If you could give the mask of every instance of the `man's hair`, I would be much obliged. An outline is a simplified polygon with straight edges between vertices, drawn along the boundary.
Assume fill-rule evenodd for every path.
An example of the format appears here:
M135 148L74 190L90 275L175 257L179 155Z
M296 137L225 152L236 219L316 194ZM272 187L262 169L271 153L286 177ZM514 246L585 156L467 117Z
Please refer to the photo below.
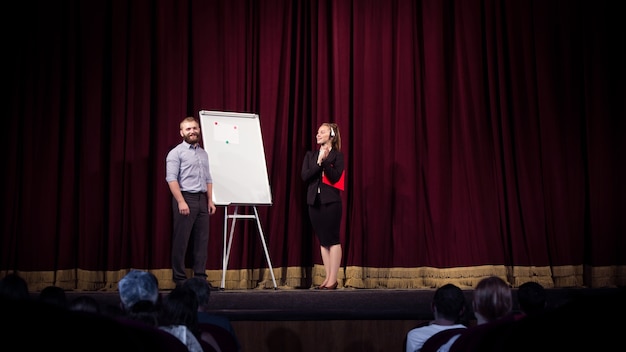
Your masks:
M466 302L465 297L462 290L454 284L449 283L442 286L436 290L433 300L434 305L439 315L448 320L455 321L459 320L464 311Z
M40 292L38 296L38 300L45 303L65 308L68 306L67 296L63 288L56 286L50 285L52 286L47 286Z
M155 304L157 303L159 295L157 278L153 274L146 271L132 270L119 281L118 286L120 299L125 309L129 309L136 303L143 300L150 301Z
M209 301L210 293L210 287L208 283L205 279L198 277L193 277L188 279L183 283L183 287L186 287L192 290L196 295L199 307L207 305Z
M171 291L164 299L163 301L159 324L167 326L170 325L186 325L195 335L199 336L198 317L197 313L198 311L197 297L193 290L188 287L182 286L178 286Z
M182 130L183 127L182 127L184 123L188 123L193 122L199 125L198 120L197 120L193 117L192 116L188 116L181 121L179 125L180 129Z
M519 286L517 294L519 306L520 310L526 314L530 314L542 311L546 307L547 297L546 291L544 287L540 284L536 282L527 282Z
M28 285L27 281L16 273L10 273L4 277L0 279L0 298L4 298L12 300L29 300L31 297L29 292Z

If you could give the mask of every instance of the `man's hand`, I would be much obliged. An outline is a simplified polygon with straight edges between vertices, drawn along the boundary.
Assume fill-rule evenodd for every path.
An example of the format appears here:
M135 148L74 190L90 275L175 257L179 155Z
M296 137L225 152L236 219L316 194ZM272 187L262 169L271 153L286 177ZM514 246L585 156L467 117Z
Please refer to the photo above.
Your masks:
M182 201L178 203L179 213L182 215L188 215L190 214L190 210L188 204L184 201Z

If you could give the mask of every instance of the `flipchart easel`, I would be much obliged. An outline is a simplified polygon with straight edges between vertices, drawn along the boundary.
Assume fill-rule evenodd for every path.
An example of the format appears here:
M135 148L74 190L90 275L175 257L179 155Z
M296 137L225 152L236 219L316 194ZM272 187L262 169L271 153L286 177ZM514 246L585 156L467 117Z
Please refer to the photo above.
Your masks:
M265 239L259 218L257 207L254 205L248 205L254 210L254 214L239 214L239 205L232 205L234 210L232 214L229 214L229 205L226 205L224 211L224 220L223 239L224 243L223 252L223 266L221 283L220 288L225 289L225 279L229 257L233 239L236 222L239 219L255 219L259 233L260 238L269 269L272 278L274 289L277 289L277 285ZM230 232L227 240L227 231L229 220L230 218Z

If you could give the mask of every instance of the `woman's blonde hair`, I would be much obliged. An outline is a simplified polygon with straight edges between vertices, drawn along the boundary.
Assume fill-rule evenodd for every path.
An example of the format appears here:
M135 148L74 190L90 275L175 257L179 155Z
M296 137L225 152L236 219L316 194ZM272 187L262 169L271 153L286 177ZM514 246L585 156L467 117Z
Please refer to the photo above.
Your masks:
M335 123L326 122L321 125L329 127L330 131L330 135L332 139L331 141L332 145L332 148L338 151L342 150L341 149L341 138L338 126L336 123Z

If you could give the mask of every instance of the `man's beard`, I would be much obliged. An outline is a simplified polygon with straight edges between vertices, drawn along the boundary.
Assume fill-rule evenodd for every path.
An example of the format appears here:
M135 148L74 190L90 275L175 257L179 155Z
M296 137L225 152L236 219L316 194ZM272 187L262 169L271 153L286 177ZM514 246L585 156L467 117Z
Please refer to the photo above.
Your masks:
M189 134L184 137L185 142L189 143L190 144L195 144L199 142L199 136L196 134Z

